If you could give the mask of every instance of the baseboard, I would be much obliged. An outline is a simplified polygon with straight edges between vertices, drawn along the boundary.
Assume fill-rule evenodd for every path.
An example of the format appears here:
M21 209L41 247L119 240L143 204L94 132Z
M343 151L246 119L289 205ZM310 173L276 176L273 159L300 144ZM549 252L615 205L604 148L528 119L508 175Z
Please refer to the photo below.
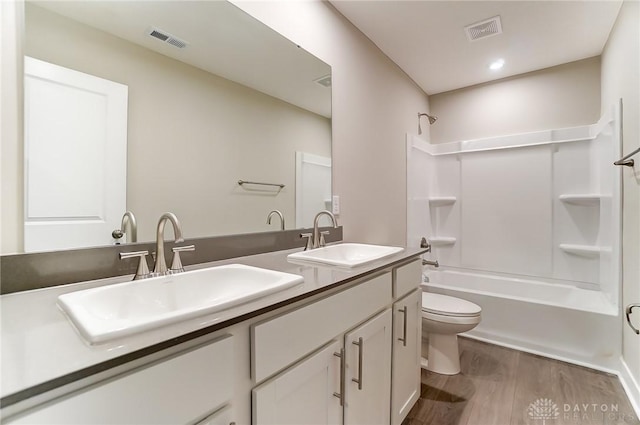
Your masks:
M633 376L627 364L623 358L620 358L621 367L618 375L624 390L635 412L637 417L640 418L640 384Z
M473 332L461 334L461 336L509 348L528 353L545 357L588 368L615 375L620 375L618 365L616 364L608 366L577 359L562 353L552 353L544 349L544 347L535 347L524 345L518 341L507 338L505 339L496 339L495 336L487 333L481 333L474 330Z

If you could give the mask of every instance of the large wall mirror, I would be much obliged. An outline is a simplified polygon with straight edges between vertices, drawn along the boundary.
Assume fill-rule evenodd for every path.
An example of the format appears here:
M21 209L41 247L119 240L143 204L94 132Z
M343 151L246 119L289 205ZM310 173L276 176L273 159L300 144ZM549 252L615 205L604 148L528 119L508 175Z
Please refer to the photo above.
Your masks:
M287 229L310 226L312 213L327 208L331 193L331 67L229 3L220 1L83 1L27 1L25 5L25 200L25 224L25 250L29 252L112 244L111 231L119 228L124 211L133 211L137 220L137 242L154 240L157 220L165 210L178 215L186 238L276 230L280 229L279 219L267 225L267 216L272 209L283 212ZM113 223L97 231L91 225L107 219ZM124 136L124 147L111 139L119 134ZM239 180L275 185L239 184ZM100 236L84 235L84 228ZM127 234L120 241L131 240Z

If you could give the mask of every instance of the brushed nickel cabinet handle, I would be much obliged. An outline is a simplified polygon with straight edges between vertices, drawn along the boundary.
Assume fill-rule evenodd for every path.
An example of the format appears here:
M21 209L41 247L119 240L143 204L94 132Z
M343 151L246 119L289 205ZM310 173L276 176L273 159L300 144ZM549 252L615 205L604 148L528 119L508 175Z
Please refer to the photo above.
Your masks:
M404 347L406 347L407 343L407 306L402 307L404 308L397 310L401 313L403 313L403 336L402 338L398 338L398 340L402 342Z
M358 346L359 350L358 351L358 359L359 363L358 368L358 378L352 378L352 381L358 384L358 390L362 390L363 361L363 338L359 337L357 342L353 340L352 344Z
M345 380L345 361L344 348L340 348L340 352L334 352L333 355L340 358L340 393L334 392L332 396L339 398L340 402L340 406L344 406L344 398L345 390L344 392Z

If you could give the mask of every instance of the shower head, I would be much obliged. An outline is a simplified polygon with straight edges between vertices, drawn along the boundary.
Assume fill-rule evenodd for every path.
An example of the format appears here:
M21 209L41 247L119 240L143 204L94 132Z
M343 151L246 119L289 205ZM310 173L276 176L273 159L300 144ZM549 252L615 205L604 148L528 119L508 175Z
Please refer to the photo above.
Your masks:
M437 117L436 116L432 116L426 113L418 113L418 134L421 135L422 133L421 127L420 124L420 119L423 115L424 116L428 117L429 124L431 125L435 123L437 119Z

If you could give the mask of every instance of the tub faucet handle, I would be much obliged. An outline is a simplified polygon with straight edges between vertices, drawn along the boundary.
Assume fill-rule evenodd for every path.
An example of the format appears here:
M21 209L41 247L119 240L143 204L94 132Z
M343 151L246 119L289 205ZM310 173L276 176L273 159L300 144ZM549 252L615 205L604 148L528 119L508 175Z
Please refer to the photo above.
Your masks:
M432 247L430 243L429 244L427 240L424 236L423 238L422 236L420 244L420 248L425 248L426 250L426 252L431 252Z

